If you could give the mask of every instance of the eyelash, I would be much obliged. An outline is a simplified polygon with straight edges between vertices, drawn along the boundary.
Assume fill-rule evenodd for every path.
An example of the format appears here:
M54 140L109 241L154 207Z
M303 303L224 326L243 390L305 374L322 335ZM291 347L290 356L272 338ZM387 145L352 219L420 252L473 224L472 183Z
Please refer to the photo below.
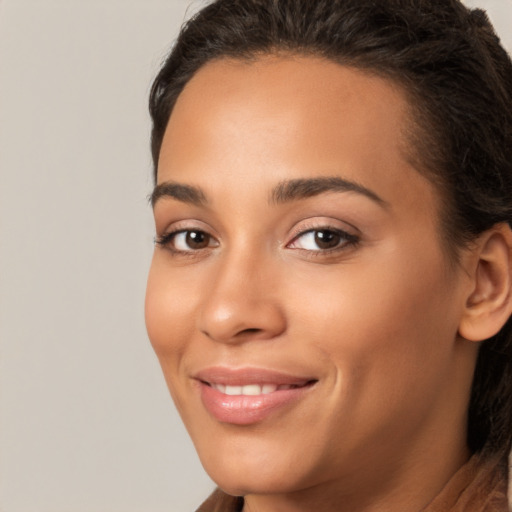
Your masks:
M306 252L308 256L313 258L344 251L351 247L357 246L360 242L360 237L340 229L327 226L320 226L302 231L296 234L286 246L294 250L298 250ZM195 233L205 235L211 240L215 240L213 236L201 229L180 229L164 234L154 240L156 244L167 249L175 256L188 256L193 257L213 247L207 247L196 249L191 248L187 250L177 249L173 246L173 242L178 235ZM340 237L341 241L335 246L331 248L326 248L310 249L290 247L299 240L315 233L329 233L334 235Z
M344 251L351 247L354 247L358 245L360 241L360 237L340 229L328 226L319 226L299 232L286 246L290 248L307 252L309 257L320 257ZM328 233L336 236L340 239L334 247L313 249L297 248L289 247L302 238L303 240L307 236L315 235L315 239L319 233ZM316 239L314 243L318 246Z
M205 235L211 240L212 238L214 241L214 237L210 235L205 231L200 229L177 229L177 230L166 233L161 236L156 238L155 241L156 244L170 251L173 255L180 256L194 256L210 247L208 247L197 249L192 249L186 250L178 249L173 246L173 242L179 234L189 234L193 233Z

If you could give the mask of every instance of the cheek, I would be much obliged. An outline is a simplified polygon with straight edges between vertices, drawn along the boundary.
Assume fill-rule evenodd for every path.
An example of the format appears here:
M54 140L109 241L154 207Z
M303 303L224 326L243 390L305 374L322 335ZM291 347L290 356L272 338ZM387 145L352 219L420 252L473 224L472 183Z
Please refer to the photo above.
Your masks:
M145 308L145 318L148 335L163 372L166 383L176 407L181 416L185 415L186 407L184 383L188 381L183 374L184 369L183 360L188 351L195 324L193 314L198 294L193 292L194 287L180 281L180 275L170 270L161 254L155 254L149 273L146 293Z
M182 357L186 347L186 342L190 338L194 324L192 317L194 294L186 292L191 288L180 285L159 256L155 255L150 269L146 291L145 310L146 326L149 338L167 379L170 375L175 374L174 370Z
M310 329L307 337L331 362L335 369L340 386L349 388L357 402L379 403L384 393L403 398L404 394L418 397L441 384L444 375L447 379L458 322L450 285L443 277L445 273L442 256L434 252L420 259L416 258L411 265L404 256L398 257L396 253L391 253L389 258L376 258L372 264L340 267L337 275L324 280L310 279L316 286L309 286L307 307L303 307L301 324L304 330Z

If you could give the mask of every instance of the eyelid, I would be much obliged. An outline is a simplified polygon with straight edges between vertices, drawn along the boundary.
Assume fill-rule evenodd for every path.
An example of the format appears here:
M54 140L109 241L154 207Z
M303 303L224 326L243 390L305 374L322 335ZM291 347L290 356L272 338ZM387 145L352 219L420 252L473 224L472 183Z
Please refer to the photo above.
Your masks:
M348 246L352 246L356 244L360 241L359 237L337 228L327 227L328 226L314 229L310 229L300 233L291 240L287 245L288 248L296 249L311 252L321 252L325 253L340 250ZM293 247L292 245L301 239L316 232L330 232L340 237L341 241L340 244L330 248L324 248L318 247L318 249L311 249L303 247Z
M220 239L218 233L208 224L195 218L183 218L170 222L166 222L165 226L159 229L157 227L157 236L161 237L167 234L188 231L201 231L206 233L218 240Z
M351 248L353 248L359 244L361 240L361 233L355 226L335 219L323 217L317 217L308 219L304 222L297 224L294 228L288 242L285 244L286 248L300 252L308 256L308 258L318 258L345 252ZM341 239L339 244L333 247L323 248L317 245L316 249L305 247L293 247L302 237L311 236L314 232L328 231L338 235ZM350 229L345 228L348 225ZM343 223L343 227L339 226Z
M350 223L328 217L322 217L313 217L305 219L294 226L288 239L289 241L286 245L299 236L311 231L330 230L353 237L357 237L360 238L362 234L359 229Z
M203 222L193 219L187 219L170 223L159 235L158 230L154 242L167 250L176 255L192 256L219 246L220 242L219 237L211 227ZM208 247L196 249L191 248L188 250L177 249L170 244L178 235L188 232L198 232L203 233L208 236L211 240L215 241L215 245L209 245Z

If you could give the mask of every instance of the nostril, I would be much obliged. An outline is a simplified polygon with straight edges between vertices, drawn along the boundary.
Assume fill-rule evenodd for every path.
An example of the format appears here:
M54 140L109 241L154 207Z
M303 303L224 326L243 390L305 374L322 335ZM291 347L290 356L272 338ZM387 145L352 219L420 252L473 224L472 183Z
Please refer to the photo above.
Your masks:
M238 335L252 334L256 334L262 332L262 330L257 328L247 328L249 329L245 329L239 332Z
M232 300L226 300L220 292L214 294L203 306L197 317L197 322L196 326L199 331L212 340L224 343L242 343L259 340L270 339L281 335L286 328L286 319L279 305L268 303L263 293L261 298L247 298Z

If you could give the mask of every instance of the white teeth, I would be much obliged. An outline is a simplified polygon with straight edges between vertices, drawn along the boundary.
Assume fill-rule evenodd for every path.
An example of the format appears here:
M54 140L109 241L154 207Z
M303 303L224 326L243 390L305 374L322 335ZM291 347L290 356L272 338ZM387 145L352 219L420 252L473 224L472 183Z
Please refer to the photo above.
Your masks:
M227 395L241 395L242 393L242 386L227 386L229 385L225 386L225 391L223 392Z
M288 390L297 387L292 385L285 385L265 384L263 385L253 384L241 386L235 386L219 384L211 384L212 387L217 390L224 394L229 395L238 395L253 396L269 394L279 390Z
M242 390L241 394L243 395L247 395L252 396L259 395L263 392L261 386L257 385L246 385L242 387Z
M275 392L277 389L277 385L270 384L266 384L262 386L262 394L269 394Z

